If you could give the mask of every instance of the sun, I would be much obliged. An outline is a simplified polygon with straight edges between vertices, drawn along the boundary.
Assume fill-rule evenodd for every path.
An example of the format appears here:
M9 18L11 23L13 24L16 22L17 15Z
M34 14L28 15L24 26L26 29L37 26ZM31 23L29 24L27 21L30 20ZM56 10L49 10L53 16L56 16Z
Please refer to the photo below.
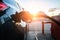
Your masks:
M50 7L51 6L47 3L45 2L41 2L37 1L39 2L35 1L28 1L24 3L23 2L22 7L26 10L24 11L29 11L30 13L35 15L37 13L40 11L44 11L47 15L51 16L52 15L48 14L48 10Z
M36 5L38 4L30 4L30 6L29 4L27 8L26 6L28 5L25 6L25 10L30 12L31 14L35 14L40 11L40 8Z
M36 14L40 11L42 11L46 12L47 10L45 9L47 9L43 4L41 5L35 4L31 3L33 4L29 3L28 7L27 5L25 6L24 7L25 10L30 12L30 13L35 15Z

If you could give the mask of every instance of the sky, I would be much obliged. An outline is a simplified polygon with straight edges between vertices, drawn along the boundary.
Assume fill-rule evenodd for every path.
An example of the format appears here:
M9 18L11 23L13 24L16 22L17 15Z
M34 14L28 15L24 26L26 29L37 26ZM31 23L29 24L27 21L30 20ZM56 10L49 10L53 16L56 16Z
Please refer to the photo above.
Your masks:
M20 1L20 5L26 10L32 12L30 13L35 13L39 11L43 11L47 13L45 14L51 15L49 14L48 13L49 8L60 8L60 4L59 6L60 2L60 0L18 0Z
M20 0L22 6L26 7L30 5L33 6L31 5L42 7L46 7L44 8L49 7L47 8L56 7L60 7L59 4L60 4L60 0Z
M44 4L42 5L53 7L60 7L59 4L60 4L60 0L20 0L20 1L22 5L22 6L26 6L34 4L35 6L36 4L40 6L40 5Z

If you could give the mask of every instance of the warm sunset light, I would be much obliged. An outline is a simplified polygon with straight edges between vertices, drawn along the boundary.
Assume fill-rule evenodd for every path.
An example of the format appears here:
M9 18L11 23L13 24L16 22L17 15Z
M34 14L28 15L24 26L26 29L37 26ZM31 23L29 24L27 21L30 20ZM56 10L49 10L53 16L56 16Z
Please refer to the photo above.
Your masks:
M46 4L42 4L42 3L41 4L38 4L35 2L27 4L24 8L25 8L25 10L29 11L31 14L35 14L38 13L39 11L44 11L45 12L47 11L48 7L46 7L47 5ZM28 5L28 6L27 5ZM26 7L27 6L27 7Z
M25 10L30 12L31 14L35 14L40 11L44 11L46 14L46 15L50 16L54 16L51 14L54 12L51 12L47 11L51 8L55 8L59 5L56 6L53 2L42 0L28 0L24 1L24 0L23 1L21 0L20 4Z
M31 1L27 2L26 2L25 6L23 2L22 4L23 8L26 8L24 9L28 11L32 14L34 14L40 11L46 11L47 8L48 10L48 4L46 3L39 2L33 1L29 2Z

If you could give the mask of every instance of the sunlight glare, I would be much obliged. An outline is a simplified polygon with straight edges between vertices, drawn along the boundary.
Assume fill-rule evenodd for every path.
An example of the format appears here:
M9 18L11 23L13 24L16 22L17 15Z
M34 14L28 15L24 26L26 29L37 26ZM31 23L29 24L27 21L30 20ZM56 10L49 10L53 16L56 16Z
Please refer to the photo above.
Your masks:
M48 9L51 7L47 4L49 3L41 2L32 1L30 2L26 2L26 4L24 5L22 4L24 9L27 11L28 11L32 14L34 15L40 11L42 11L46 13L48 16L49 14L48 13ZM51 16L51 15L50 14L50 16Z

